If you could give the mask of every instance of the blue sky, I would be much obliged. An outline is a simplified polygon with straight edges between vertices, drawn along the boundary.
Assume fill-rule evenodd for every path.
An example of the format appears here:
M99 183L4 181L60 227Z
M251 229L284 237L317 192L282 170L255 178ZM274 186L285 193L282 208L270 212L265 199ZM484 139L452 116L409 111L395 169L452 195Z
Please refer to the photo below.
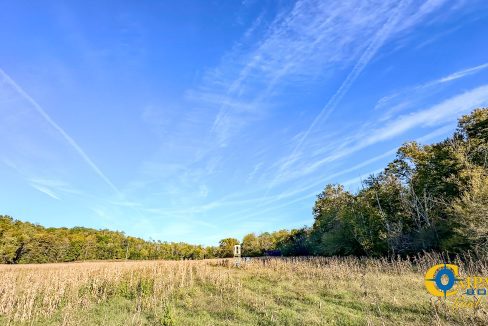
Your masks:
M445 138L453 132L458 117L488 103L488 4L484 1L439 0L421 1L219 1L0 1L0 213L47 226L83 226L118 230L147 239L213 244L227 236L240 238L247 233L299 227L313 223L312 208L315 197L327 183L341 183L354 192L360 187L360 180L381 170L394 157L396 149L407 139L428 143Z

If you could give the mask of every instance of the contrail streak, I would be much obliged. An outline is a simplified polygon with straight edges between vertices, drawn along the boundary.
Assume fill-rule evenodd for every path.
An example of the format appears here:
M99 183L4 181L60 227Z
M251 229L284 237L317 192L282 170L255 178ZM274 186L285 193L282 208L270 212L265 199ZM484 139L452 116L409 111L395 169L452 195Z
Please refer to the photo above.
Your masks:
M114 191L119 195L121 195L121 192L100 169L90 158L85 152L70 135L49 116L39 103L38 103L15 82L5 71L0 68L0 74L6 82L18 92L23 98L27 100L46 121L50 125L62 135L62 136L68 143L81 157L100 178Z
M289 158L293 160L296 156L311 132L319 122L325 122L360 74L368 64L379 49L390 35L394 27L398 22L402 11L410 1L402 1L398 6L395 13L387 20L363 53L339 88L334 94L316 117L300 139ZM277 175L269 185L266 195L274 185L279 176L283 171L283 165Z

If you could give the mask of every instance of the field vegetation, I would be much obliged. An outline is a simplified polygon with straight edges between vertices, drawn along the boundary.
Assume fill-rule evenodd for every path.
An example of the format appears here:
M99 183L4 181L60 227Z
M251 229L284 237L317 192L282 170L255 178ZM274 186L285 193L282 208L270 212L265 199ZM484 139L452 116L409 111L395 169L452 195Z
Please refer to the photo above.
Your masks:
M31 265L4 265L0 267L0 323L7 325L303 325L480 325L488 323L488 311L486 305L470 308L455 308L450 300L434 299L428 294L423 285L424 270L445 259L437 255L425 255L419 258L389 260L385 258L381 259L345 257L258 258L235 265L233 260L163 261L91 262ZM454 260L464 273L488 274L488 261L457 256Z

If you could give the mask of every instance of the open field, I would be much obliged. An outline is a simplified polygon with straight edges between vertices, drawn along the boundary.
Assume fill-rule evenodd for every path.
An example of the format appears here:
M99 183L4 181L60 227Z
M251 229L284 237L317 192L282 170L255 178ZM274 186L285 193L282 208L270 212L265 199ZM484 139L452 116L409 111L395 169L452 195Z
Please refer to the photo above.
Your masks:
M349 258L280 258L251 260L237 269L230 260L105 262L93 262L35 265L0 265L0 324L11 325L380 325L457 325L488 324L487 305L474 309L457 309L433 299L423 288L423 272L438 261L438 257L426 256L412 263L404 260L395 261ZM457 262L463 269L486 273L486 263L473 263L466 265Z

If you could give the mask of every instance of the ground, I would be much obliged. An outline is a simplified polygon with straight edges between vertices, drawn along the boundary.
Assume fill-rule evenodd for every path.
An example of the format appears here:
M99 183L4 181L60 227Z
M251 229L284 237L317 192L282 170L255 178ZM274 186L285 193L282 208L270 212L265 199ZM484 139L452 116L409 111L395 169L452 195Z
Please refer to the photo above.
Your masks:
M451 300L443 301L432 297L424 288L423 281L425 270L434 263L427 259L415 261L344 258L275 258L271 259L257 259L235 266L233 260L107 262L91 262L37 265L0 265L0 324L21 325L395 325L459 325L488 324L487 305L474 308L454 308Z

